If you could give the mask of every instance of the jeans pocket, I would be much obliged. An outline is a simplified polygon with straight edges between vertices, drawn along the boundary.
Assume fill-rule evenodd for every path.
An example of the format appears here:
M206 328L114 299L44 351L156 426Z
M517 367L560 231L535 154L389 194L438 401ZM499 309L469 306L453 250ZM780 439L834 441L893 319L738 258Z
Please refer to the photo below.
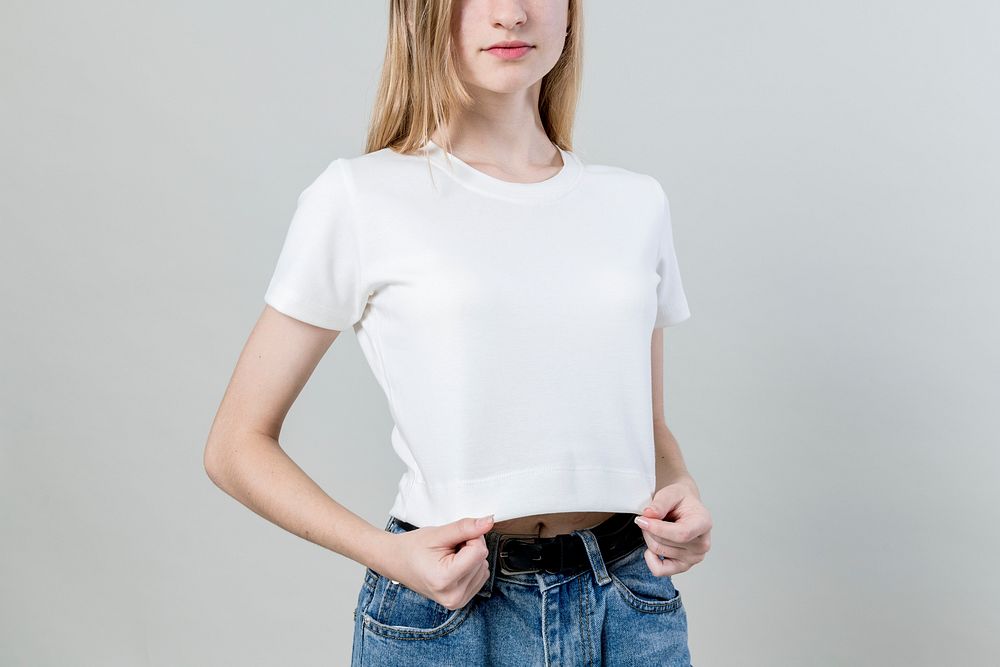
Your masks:
M432 639L445 636L457 630L468 616L477 601L475 597L462 607L454 610L449 609L443 605L381 575L377 575L372 597L365 610L360 611L365 629L385 637L403 639Z
M358 593L354 610L354 620L357 621L360 614L367 609L373 598L377 581L379 576L377 573L369 568L366 568L362 585Z
M671 576L656 576L650 571L643 555L647 545L641 544L632 553L614 562L609 566L608 571L617 592L629 605L638 610L649 613L660 613L676 611L682 608L683 604L680 592L674 585Z

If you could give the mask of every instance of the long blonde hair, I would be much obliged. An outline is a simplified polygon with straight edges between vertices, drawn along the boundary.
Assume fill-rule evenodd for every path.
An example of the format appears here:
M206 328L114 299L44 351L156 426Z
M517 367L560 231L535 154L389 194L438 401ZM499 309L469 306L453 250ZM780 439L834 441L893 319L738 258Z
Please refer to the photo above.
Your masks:
M457 111L471 104L473 99L459 78L451 31L454 0L390 0L388 34L384 63L367 135L365 153L388 147L402 153L408 153L422 146L439 127L446 127ZM563 52L555 65L542 79L539 100L539 110L543 127L551 141L564 150L572 150L572 131L582 77L582 0L568 0L568 32ZM450 140L445 136L444 147L450 151Z

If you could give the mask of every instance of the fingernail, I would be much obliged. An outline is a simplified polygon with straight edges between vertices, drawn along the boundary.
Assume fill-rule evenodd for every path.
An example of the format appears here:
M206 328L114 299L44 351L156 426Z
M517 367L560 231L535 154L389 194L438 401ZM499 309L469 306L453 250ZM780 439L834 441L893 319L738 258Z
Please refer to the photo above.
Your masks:
M645 518L637 516L634 520L636 524L644 528L648 528L649 524L647 520Z
M482 527L487 525L493 521L494 514L490 514L489 516L483 517L477 519L477 526Z

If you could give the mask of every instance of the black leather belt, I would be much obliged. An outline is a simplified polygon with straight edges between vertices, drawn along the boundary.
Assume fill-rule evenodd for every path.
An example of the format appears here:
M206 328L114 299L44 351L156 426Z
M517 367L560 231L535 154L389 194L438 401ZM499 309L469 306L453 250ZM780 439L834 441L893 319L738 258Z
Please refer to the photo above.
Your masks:
M497 542L496 562L501 572L508 574L529 573L544 571L557 574L573 573L591 567L582 537L568 533L547 537L540 537L536 535L510 534L501 533ZM605 563L627 554L645 542L641 528L634 523L635 514L619 512L596 526L589 528L595 537ZM396 520L405 530L413 530L416 526L401 520Z

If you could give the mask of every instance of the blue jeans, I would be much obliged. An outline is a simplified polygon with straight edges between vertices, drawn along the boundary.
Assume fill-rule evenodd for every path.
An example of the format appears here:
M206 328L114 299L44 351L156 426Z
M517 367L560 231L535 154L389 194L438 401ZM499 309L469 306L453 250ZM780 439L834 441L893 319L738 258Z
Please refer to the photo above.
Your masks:
M645 544L606 563L590 528L571 532L583 541L590 565L578 573L560 574L544 572L505 574L495 564L499 533L486 533L490 578L466 605L454 611L368 568L357 599L351 667L392 665L475 666L629 666L692 667L688 643L686 610L670 576L658 577L651 573L643 557ZM391 515L384 529L394 533L406 532Z

